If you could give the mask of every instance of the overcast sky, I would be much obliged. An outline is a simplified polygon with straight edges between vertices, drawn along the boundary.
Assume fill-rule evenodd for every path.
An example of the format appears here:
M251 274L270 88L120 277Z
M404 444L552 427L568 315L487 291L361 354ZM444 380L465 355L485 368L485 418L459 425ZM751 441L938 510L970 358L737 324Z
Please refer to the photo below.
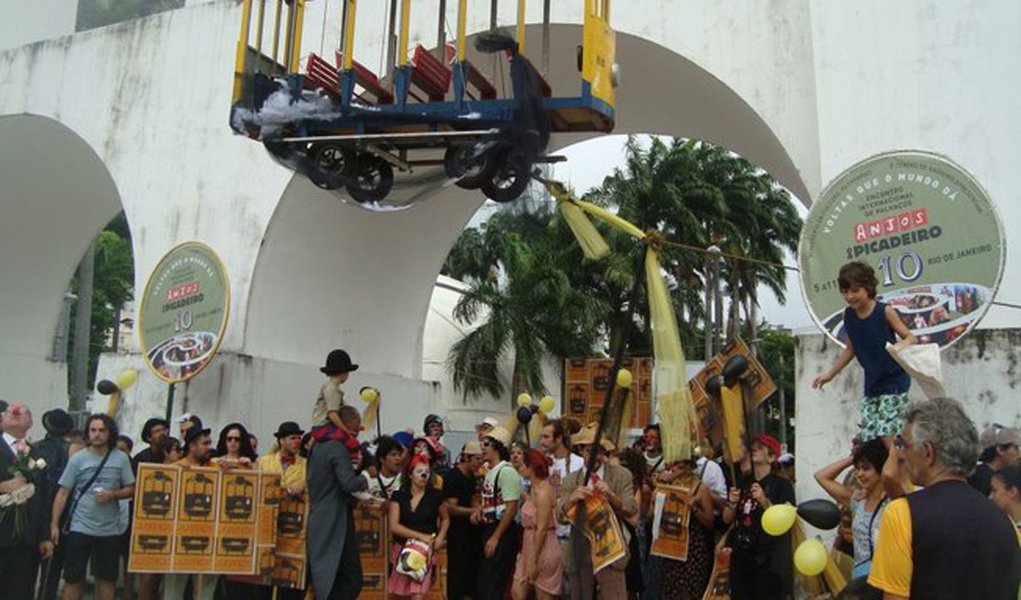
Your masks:
M613 172L615 168L623 166L625 136L616 135L600 137L565 148L557 153L566 156L568 160L554 165L554 177L571 185L576 192L583 194L593 187L600 185L605 177ZM765 288L760 289L761 315L770 323L790 328L796 331L816 328L804 303L796 271L788 271L786 305L781 306L771 291ZM803 219L808 211L800 201L794 201ZM787 257L787 264L796 266L796 258L792 255Z

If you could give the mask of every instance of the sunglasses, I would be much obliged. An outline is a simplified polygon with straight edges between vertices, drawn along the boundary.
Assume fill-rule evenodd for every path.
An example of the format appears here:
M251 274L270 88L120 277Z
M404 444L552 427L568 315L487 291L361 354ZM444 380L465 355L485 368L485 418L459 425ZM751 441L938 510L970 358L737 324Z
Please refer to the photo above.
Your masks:
M229 436L225 439L228 441L234 441L239 442L241 441L241 437L233 436Z

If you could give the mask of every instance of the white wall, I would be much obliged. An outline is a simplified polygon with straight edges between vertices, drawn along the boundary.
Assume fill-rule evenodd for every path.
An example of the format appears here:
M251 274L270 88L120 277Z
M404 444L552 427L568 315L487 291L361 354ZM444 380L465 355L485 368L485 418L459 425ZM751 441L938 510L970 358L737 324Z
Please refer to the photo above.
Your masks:
M1004 0L985 0L967 3L914 0L894 3L872 0L851 3L812 2L818 102L821 176L824 184L858 161L881 152L899 149L921 149L946 155L970 172L991 196L1003 220L1008 241L1005 275L998 299L1018 304L1021 299L1021 264L1017 240L1021 234L1021 207L1013 200L1016 195L1015 172L1021 156L1017 140L1021 132L1021 68L1016 58L1021 52L1021 37L1006 33L1021 28L1021 3ZM1015 327L1021 324L1018 310L993 306L980 325L986 328Z
M862 395L862 370L854 360L841 374L821 391L811 389L811 380L832 366L841 348L822 334L797 336L795 385L797 390L796 416L797 492L799 500L825 495L812 478L814 472L839 457L850 453L852 437L856 434L860 399ZM1021 427L1021 404L1018 400L1018 388L1021 384L1019 365L1021 358L1021 329L976 330L941 353L944 387L947 395L960 401L980 432L992 422ZM912 387L909 394L912 402L926 399L918 385Z
M216 436L220 427L232 422L241 422L260 438L260 453L267 452L279 424L285 421L296 421L307 431L311 423L312 407L324 378L315 365L270 360L221 351L205 370L188 383L176 385L173 416L189 412L199 415ZM359 371L353 373L343 387L346 401L360 410L364 408L358 394L360 388L367 385L383 390L380 421L383 433L392 433L410 426L420 429L427 413L441 411L439 386L428 382ZM96 379L112 379L125 368L139 369L139 381L125 393L119 421L124 432L138 442L142 426L148 417L165 415L168 386L147 370L139 354L120 355L103 354ZM108 398L96 395L89 409L106 410Z

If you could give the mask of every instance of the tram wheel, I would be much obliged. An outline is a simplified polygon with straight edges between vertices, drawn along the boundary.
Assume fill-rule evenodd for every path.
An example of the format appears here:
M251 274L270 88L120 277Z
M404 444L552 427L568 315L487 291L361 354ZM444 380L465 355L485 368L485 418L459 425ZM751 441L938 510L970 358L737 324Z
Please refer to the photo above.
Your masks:
M519 156L512 153L499 165L492 177L480 186L480 190L489 198L500 203L505 203L514 201L526 190L531 180L530 163Z
M348 176L354 153L336 143L325 142L327 143L313 144L307 151L308 161L305 165L307 174L312 182L320 188L331 190L345 187L349 180Z
M383 199L391 191L394 182L393 169L389 162L375 155L365 153L356 155L349 172L345 190L359 203L372 203Z
M494 152L488 151L476 157L475 153L476 149L475 145L449 146L444 155L444 166L447 176L456 179L455 185L464 189L476 189L493 177L499 161L495 159Z

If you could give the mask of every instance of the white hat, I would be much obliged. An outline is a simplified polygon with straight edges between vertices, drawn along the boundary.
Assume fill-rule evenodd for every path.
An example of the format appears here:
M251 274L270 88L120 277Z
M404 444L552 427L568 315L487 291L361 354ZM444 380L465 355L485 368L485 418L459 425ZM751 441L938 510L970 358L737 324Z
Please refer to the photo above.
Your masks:
M789 453L784 453L779 456L778 462L782 465L787 465L795 463L795 458L793 454Z
M494 428L499 426L499 421L491 416L487 416L479 423L475 427L476 431L486 428Z
M190 420L191 419L193 415L190 413L185 413L180 416L173 421L176 423L183 423Z

